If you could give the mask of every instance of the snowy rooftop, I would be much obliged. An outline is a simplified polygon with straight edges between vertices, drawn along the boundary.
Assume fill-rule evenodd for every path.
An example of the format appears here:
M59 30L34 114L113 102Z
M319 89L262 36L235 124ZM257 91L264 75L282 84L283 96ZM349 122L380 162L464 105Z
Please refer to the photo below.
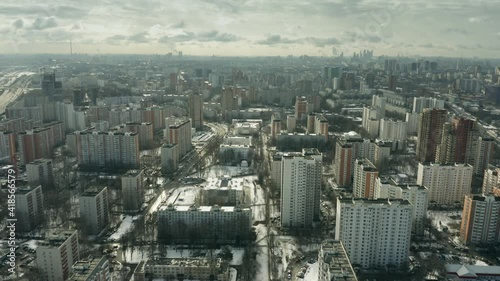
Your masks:
M164 265L174 267L208 267L212 266L221 267L222 261L220 258L216 260L216 264L211 263L210 259L206 258L158 258L160 259L150 260L146 262L146 267L157 265Z
M242 190L245 185L246 182L248 182L248 179L242 178L232 178L231 176L225 175L219 178L211 178L207 179L206 184L201 185L199 186L203 188L206 190L216 189L220 190L231 189Z
M479 266L473 265L451 264L445 264L445 268L448 274L455 274L462 278L475 278L480 277L477 275L482 275L483 278L485 275L500 276L500 266Z
M211 206L199 206L199 207L194 205L190 206L176 206L171 205L167 206L164 206L160 207L159 211L170 211L185 212L190 211L211 212L219 212L217 211L226 212L234 212L239 210L244 211L250 211L250 209L244 209L236 207L230 206L222 206L222 207L217 205Z

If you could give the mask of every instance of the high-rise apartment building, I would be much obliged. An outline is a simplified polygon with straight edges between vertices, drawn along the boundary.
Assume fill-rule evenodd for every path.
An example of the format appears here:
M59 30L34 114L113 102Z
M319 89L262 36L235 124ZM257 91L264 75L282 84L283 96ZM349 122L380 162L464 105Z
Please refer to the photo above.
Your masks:
M388 89L392 91L395 91L397 87L398 77L397 75L390 75L388 79Z
M165 174L170 174L177 170L180 158L179 153L179 145L177 144L164 144L161 148L161 165L162 173Z
M437 148L435 161L439 163L467 163L472 164L476 150L476 145L479 135L476 122L475 120L454 117L451 123L445 123L442 130L442 135L440 143Z
M44 281L56 281L67 280L72 272L72 265L79 260L79 253L78 234L76 230L51 230L44 241L38 241L38 246L36 250L36 261L39 271L39 280Z
M42 187L39 185L35 187L17 187L15 195L15 213L17 221L16 226L16 231L25 232L31 231L41 223L44 219L44 211L43 200Z
M281 160L281 225L288 227L307 227L312 226L313 222L319 219L320 207L320 196L322 168L322 156L317 149L303 149L302 154L284 154Z
M442 100L434 98L422 97L415 97L413 101L413 113L421 113L425 110L424 109L428 108L432 109L433 108L440 109L444 109L445 102Z
M298 96L296 97L295 108L295 116L297 120L301 120L306 117L307 113L308 113L307 108L308 108L308 104L307 100L305 96Z
M133 122L129 122L125 124L124 128L124 132L129 132L138 134L139 142L139 148L142 149L149 149L153 147L154 145L154 132L152 123L145 123L147 122L139 123Z
M410 245L412 222L412 216L413 208L408 200L396 199L385 199L343 198L339 197L337 200L336 223L335 240L340 240L343 244L350 259L353 264L357 264L364 268L384 267L390 265L398 267L402 267L407 264Z
M500 168L493 166L490 165L484 172L482 191L483 194L488 194L493 192L495 188L496 188L500 187Z
M446 117L447 113L445 109L424 109L419 118L419 124L417 136L417 151L416 155L418 161L425 162L431 162L435 161L436 155L436 151L438 146L441 141L443 126L446 121Z
M171 144L177 144L179 147L179 157L181 158L189 152L192 148L192 143L191 138L192 140L191 129L191 119L185 119L167 118L167 127L165 130L166 143Z
M294 133L296 128L296 116L294 115L288 115L287 118L287 133Z
M318 257L319 267L319 276L318 281L357 281L357 278L345 249L341 241L338 241L329 239L322 242Z
M413 208L412 217L412 232L415 236L420 237L424 235L425 226L427 214L429 190L425 187L417 185L399 184L391 179L384 179L378 178L376 185L376 195L375 199L389 198L390 199L402 199L407 200L411 203Z
M338 186L346 186L350 185L351 181L351 176L353 172L352 168L353 154L353 145L349 143L345 143L337 141L335 153L335 160L334 158L335 164L335 178Z
M279 135L281 131L281 123L282 123L281 119L280 114L276 113L273 113L271 117L271 138L274 140L276 140L277 135Z
M15 157L16 153L16 138L14 133L13 132L5 131L0 131L0 163L12 163L13 161L13 157Z
M373 199L375 196L375 190L376 180L378 177L378 171L374 165L367 159L357 159L355 165L354 171L353 186L353 196L356 198L366 198Z
M46 190L52 189L54 184L54 175L52 161L51 159L38 159L26 165L27 180L29 185L40 185Z
M100 233L108 226L110 213L109 215L108 191L106 187L94 187L89 189L82 193L79 197L79 205L81 222L90 235L97 235Z
M466 244L495 244L499 242L500 234L500 197L491 195L466 195L464 203L460 233L460 240Z
M69 139L74 139L74 144L70 145L75 147L76 151L74 151L77 156L78 164L87 167L138 167L140 159L139 154L139 138L137 133L125 132L111 132L84 131L80 132L76 132L68 136Z
M144 174L143 170L130 170L121 177L122 183L123 209L126 211L139 211L144 201Z
M473 174L473 167L468 164L458 164L452 163L446 164L424 163L418 163L417 184L427 187L429 190L429 202L433 202L439 204L453 204L462 202L464 196L470 193Z
M189 115L191 119L192 123L192 126L197 129L203 129L203 98L201 95L197 94L193 94L189 95L188 103Z
M473 163L470 163L473 165L475 174L479 175L483 175L485 170L486 170L491 162L492 156L494 155L495 141L493 138L479 137L478 136L475 151L473 154Z

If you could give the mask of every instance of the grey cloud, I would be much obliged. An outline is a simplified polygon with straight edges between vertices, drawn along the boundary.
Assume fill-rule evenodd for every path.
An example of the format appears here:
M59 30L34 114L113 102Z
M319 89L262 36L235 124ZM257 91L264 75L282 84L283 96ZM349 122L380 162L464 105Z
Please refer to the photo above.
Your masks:
M185 22L183 21L179 21L181 22L176 23L170 26L173 28L178 28L178 29L186 27L185 26Z
M40 30L57 27L58 25L56 19L53 17L50 17L46 18L36 18L32 24L31 28L35 29Z
M21 19L17 19L13 24L14 27L20 29L18 28L22 28L24 24L24 21Z
M428 44L423 44L419 45L419 47L426 48L434 48L434 45L431 43L426 43Z
M74 7L65 5L55 4L48 2L43 5L31 5L12 6L0 5L0 15L10 15L8 16L16 15L23 16L30 15L28 16L49 17L56 17L60 18L69 19L81 18L88 15L89 11Z
M149 34L146 32L141 32L128 37L127 39L129 42L136 43L147 43L150 41L147 37Z
M464 34L468 34L467 30L466 30L462 28L448 28L443 31L446 33L455 33Z
M197 33L197 38L199 41L206 42L210 41L223 42L232 42L240 40L241 39L237 36L233 34L225 33L219 33L218 31L212 30L214 31L202 32L198 34Z
M331 37L333 38L321 38L309 37L305 40L310 43L311 43L317 47L323 47L326 45L335 45L340 44L340 41L338 39Z
M370 35L370 34L353 31L348 31L343 33L343 38L345 41L352 42L368 42L377 43L382 41L381 37L377 35Z
M172 43L185 42L194 40L195 36L195 34L191 32L185 32L187 33L173 36L166 36L162 37L157 41L160 43Z
M127 38L127 36L123 35L115 35L110 37L109 37L104 40L107 43L113 45L119 45L124 43L124 42Z
M271 35L266 38L267 39L257 41L258 44L265 45L287 44L294 44L299 42L298 40L294 39L283 38L279 35Z

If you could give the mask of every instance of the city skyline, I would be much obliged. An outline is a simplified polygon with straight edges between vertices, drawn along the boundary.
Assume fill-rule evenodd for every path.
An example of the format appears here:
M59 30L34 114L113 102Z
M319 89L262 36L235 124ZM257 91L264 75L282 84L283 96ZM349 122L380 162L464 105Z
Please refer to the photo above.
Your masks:
M41 4L31 1L21 4L2 4L0 11L4 19L0 24L1 35L0 54L35 53L142 54L182 53L199 56L261 56L290 55L337 56L343 52L346 56L364 49L373 49L377 55L410 55L464 57L494 57L500 55L500 34L494 24L494 15L500 13L500 7L493 1L483 0L472 4L465 1L447 2L433 2L429 0L423 2L377 1L274 1L270 3L258 0L232 2L224 0L199 1L164 3L154 1L142 2L91 2L86 5L80 5L70 0L45 2Z

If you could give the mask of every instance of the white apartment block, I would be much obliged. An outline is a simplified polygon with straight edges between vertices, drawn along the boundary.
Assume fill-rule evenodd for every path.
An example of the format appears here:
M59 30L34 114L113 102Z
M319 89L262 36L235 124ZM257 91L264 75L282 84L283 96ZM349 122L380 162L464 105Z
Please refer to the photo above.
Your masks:
M303 149L302 153L284 154L281 161L281 181L282 185L281 192L281 225L287 227L308 227L312 226L314 221L319 219L320 205L321 176L322 174L322 156L317 149Z
M100 257L89 257L85 259L79 261L75 263L72 267L73 273L68 281L111 281L111 275L109 265L108 258L104 256Z
M41 185L47 190L53 187L54 181L54 177L52 161L51 159L38 159L26 165L27 180L29 185Z
M164 134L166 141L166 143L171 144L177 144L179 147L179 154L181 158L189 152L192 148L192 140L191 119L180 119L173 117L169 117L165 119L166 125L166 129L164 130Z
M410 202L400 199L369 199L341 198L337 199L336 223L335 240L341 240L353 265L358 265L365 268L383 267L389 265L401 267L407 264L410 245L412 216L413 208Z
M412 219L412 233L417 236L423 236L425 228L425 221L427 214L429 190L425 187L417 185L397 184L393 179L384 179L378 178L376 185L376 199L382 199L386 198L393 199L402 199L407 200L411 203L413 208Z
M491 195L467 195L465 198L460 231L460 238L464 244L489 244L491 245L500 242L500 197Z
M280 190L281 188L281 179L282 181L281 174L281 166L282 154L278 152L272 156L271 163L271 175L270 175L272 180L277 186Z
M495 167L493 166L489 166L484 172L483 182L482 189L482 193L485 194L492 193L494 189L500 186L500 168Z
M331 240L325 240L322 244L319 253L318 257L319 267L319 276L318 281L357 281L357 278L345 249L341 241Z
M36 250L36 261L39 271L39 280L44 281L62 281L67 280L72 272L71 266L77 261L79 260L79 253L78 234L76 230L52 230L48 235L44 241L40 241Z
M41 223L44 219L44 214L43 197L42 188L40 185L35 187L17 187L15 195L15 214L17 221L16 227L16 231L27 232L32 230Z
M122 183L123 209L123 210L128 211L139 211L141 207L144 202L144 174L143 170L130 170L121 177Z
M417 185L426 186L429 190L429 202L434 202L438 204L443 204L448 205L463 202L464 196L470 193L473 173L473 167L468 164L453 164L419 163L417 177Z
M368 198L373 199L375 196L375 184L378 177L378 171L374 165L367 159L357 159L355 163L354 171L353 184L353 196L356 198Z
M107 187L94 187L82 193L79 197L79 201L80 217L83 221L82 222L86 227L86 229L90 235L97 235L107 227L109 222L109 217L108 192Z
M159 259L149 260L144 264L144 273L156 279L177 280L205 280L230 281L229 265L218 258L160 258Z
M379 139L386 140L397 141L401 142L406 140L407 134L407 123L403 121L392 120L387 118L384 118L380 120L380 122Z
M411 113L407 112L405 116L405 121L407 124L407 134L410 135L417 135L418 131L418 125L419 117L419 113L414 113L416 112Z
M11 163L16 151L15 149L16 143L16 137L15 133L6 131L0 131L0 163Z
M168 206L162 206L158 212L158 239L165 241L172 239L178 241L186 241L203 242L216 240L223 242L244 241L249 239L252 225L252 214L251 209L247 208L233 207L228 206L222 207L217 205L213 206L176 206L170 205Z
M437 99L433 98L423 97L415 97L413 103L413 112L416 113L422 113L424 109L429 108L434 108L443 109L445 104L444 100Z

